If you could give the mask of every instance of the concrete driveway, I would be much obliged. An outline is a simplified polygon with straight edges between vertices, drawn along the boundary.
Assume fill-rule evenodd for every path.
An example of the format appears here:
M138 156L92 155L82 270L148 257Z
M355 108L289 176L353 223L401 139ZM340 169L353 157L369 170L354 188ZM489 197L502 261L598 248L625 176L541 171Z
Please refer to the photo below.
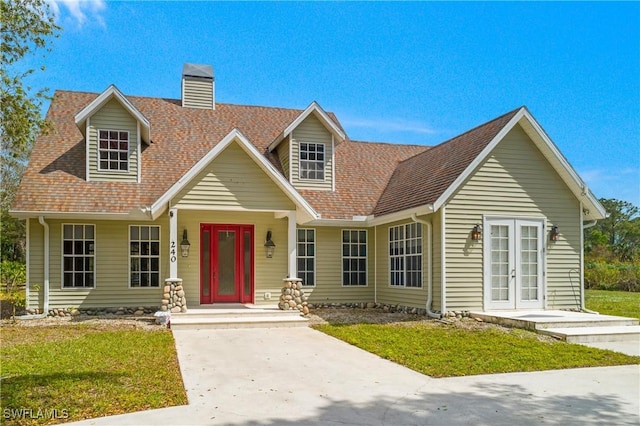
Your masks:
M380 358L309 328L296 328L197 330L174 330L180 365L190 405L90 420L77 423L87 425L205 425L212 424L239 425L262 424L274 425L299 424L322 425L436 425L469 424L478 425L525 424L639 424L640 366L630 366L561 370L530 373L517 373L438 379L428 377Z

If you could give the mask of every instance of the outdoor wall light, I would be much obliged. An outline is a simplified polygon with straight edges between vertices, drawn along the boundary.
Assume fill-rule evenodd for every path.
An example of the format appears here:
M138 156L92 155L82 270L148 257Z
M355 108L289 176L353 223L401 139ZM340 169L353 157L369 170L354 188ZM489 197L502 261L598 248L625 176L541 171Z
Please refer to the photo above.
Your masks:
M266 257L268 258L272 258L276 247L275 243L272 240L272 235L271 231L267 231L266 238L266 240L264 246L266 250Z
M188 257L190 246L190 244L187 238L187 231L185 228L183 231L183 237L180 245L182 252L182 257Z
M482 239L482 228L480 224L476 224L473 228L471 232L471 239L474 241L478 241Z
M550 232L550 240L553 241L558 241L559 237L559 230L558 226L554 225L551 229Z

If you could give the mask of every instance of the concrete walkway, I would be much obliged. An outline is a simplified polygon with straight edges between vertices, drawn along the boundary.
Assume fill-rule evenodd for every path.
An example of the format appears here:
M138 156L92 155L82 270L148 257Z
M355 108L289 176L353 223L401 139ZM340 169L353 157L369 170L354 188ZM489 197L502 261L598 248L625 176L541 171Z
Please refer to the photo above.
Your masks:
M174 330L180 364L190 405L96 419L75 423L85 425L248 425L255 424L278 425L296 424L315 425L435 425L470 424L476 425L529 424L626 424L639 425L640 365L434 379L382 359L310 328L275 328L265 329Z

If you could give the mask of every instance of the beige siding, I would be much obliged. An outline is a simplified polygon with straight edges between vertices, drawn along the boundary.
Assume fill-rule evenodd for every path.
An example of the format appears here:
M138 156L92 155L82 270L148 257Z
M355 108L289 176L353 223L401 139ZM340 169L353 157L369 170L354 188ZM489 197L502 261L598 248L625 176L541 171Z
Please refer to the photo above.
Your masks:
M189 240L191 244L189 258L178 258L178 276L182 278L188 306L198 306L200 302L200 224L254 224L254 255L255 267L254 271L255 303L272 305L277 303L283 284L283 280L287 275L287 219L274 219L274 213L232 212L178 210L178 227L180 231L187 228ZM276 248L272 258L266 258L264 245L266 233L271 230ZM265 293L271 293L271 300L265 299Z
M244 151L237 143L232 143L183 190L177 195L172 204L178 207L196 207L200 206L217 207L229 207L253 210L295 210L294 204L271 179Z
M432 299L432 311L442 312L441 304L442 264L442 236L441 232L442 226L442 211L440 211L433 215L432 216L432 250L433 254L432 259L432 266L433 270L432 281L433 290Z
M284 173L286 179L289 180L290 172L290 160L289 156L290 144L289 138L287 138L279 144L277 149L277 153L281 163Z
M49 304L51 308L76 307L82 308L124 306L159 306L162 298L162 281L160 288L129 288L129 225L161 225L161 281L168 277L168 220L166 214L155 222L99 221L85 221L47 220L50 230L50 293ZM67 223L95 225L95 289L62 289L62 225ZM37 220L31 219L30 226L30 307L42 307L43 300L42 296L44 280L44 230Z
M319 303L340 302L344 303L367 302L372 302L374 298L374 281L373 233L372 229L367 230L367 276L368 286L342 286L342 228L334 228L316 227L316 253L316 287L306 287L305 291L309 296L309 303Z
M333 186L333 158L332 135L312 113L293 131L290 164L291 162L291 182L295 188L302 189L332 190ZM299 143L309 143L324 144L325 154L325 181L301 180L299 173Z
M183 99L182 101L183 107L206 109L213 109L213 80L206 79L190 78L183 78Z
M134 117L125 109L121 105L117 100L112 99L93 115L89 119L89 126L87 136L89 147L89 179L96 181L120 181L137 182L138 176L138 140L137 123ZM129 132L129 170L125 172L119 171L100 171L98 163L98 130L116 130Z
M419 308L425 308L427 299L427 247L426 240L427 230L425 225L422 225L423 245L423 273L422 288L390 287L390 280L389 257L389 228L395 226L402 224L412 223L412 220L405 220L377 227L377 303L394 304Z
M43 303L43 297L41 289L43 288L44 280L44 228L39 224L37 219L27 219L29 222L29 275L27 281L29 288L29 293L28 308L34 308L41 307Z
M483 309L483 285L482 242L471 242L470 237L471 228L478 223L482 223L483 215L497 215L539 218L546 218L547 234L544 241L548 241L548 231L553 224L558 225L561 231L561 240L549 246L546 254L547 274L547 308L564 308L577 307L579 303L579 274L580 260L580 204L521 128L517 125L498 145L488 158L453 197L446 206L446 310L471 309ZM569 278L571 273L573 278L573 289Z

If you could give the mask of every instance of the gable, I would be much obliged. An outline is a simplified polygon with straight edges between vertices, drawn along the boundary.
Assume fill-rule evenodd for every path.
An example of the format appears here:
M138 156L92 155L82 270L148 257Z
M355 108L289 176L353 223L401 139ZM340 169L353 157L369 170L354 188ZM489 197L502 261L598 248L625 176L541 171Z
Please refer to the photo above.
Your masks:
M294 129L291 135L289 166L292 186L299 189L333 190L333 182L334 160L333 155L334 149L333 136L325 127L312 113ZM310 144L319 145L324 147L324 178L320 180L307 179L301 174L300 153L301 144Z
M137 182L139 178L138 172L139 168L139 129L137 121L116 99L112 98L91 116L87 121L87 160L88 180L95 181ZM101 132L125 132L128 136L128 154L127 158L128 166L126 171L108 171L100 170L99 147L99 134Z
M484 204L483 210L508 210L514 213L532 214L537 213L545 214L554 207L558 206L573 211L572 215L578 215L579 202L563 180L520 125L515 125L490 153L486 159L459 189L449 201L448 205L468 202L467 210Z
M186 208L217 208L235 210L260 210L264 211L283 210L295 210L295 205L273 181L237 143L233 142L228 146L187 184L173 199L171 205Z

